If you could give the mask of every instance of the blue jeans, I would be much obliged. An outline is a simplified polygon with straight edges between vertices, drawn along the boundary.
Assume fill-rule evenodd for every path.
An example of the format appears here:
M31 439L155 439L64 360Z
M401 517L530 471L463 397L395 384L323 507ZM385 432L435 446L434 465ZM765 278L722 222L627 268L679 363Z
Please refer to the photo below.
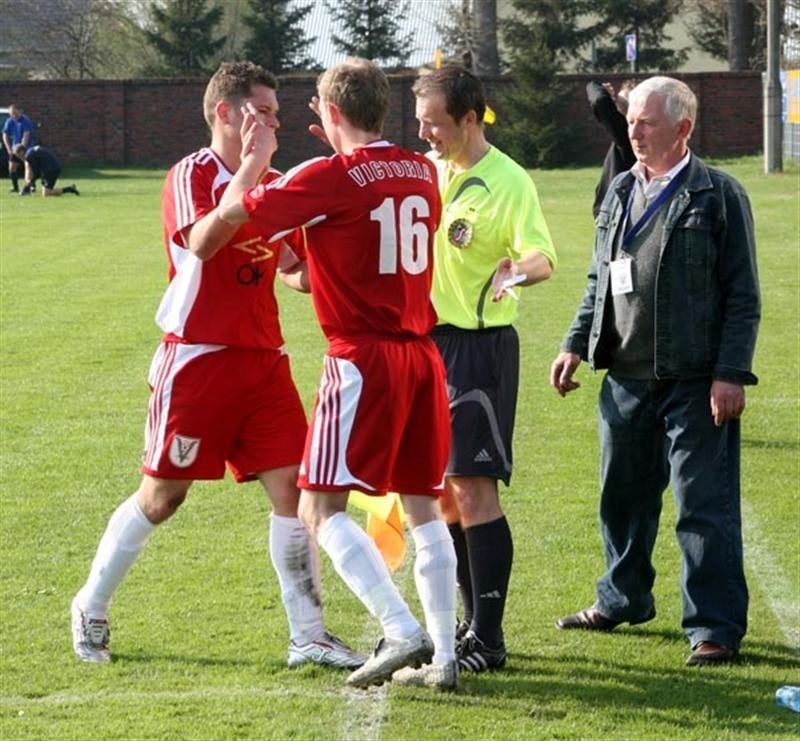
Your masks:
M737 650L747 627L748 593L743 570L739 479L740 425L735 419L715 428L710 410L710 379L670 380L661 381L618 378L609 372L602 382L599 403L599 430L601 446L601 488L600 521L605 550L607 570L597 583L597 609L612 620L635 622L646 617L655 606L652 591L655 575L651 557L657 534L663 492L671 481L677 508L676 533L682 556L681 584L683 627L692 647L701 641L713 641Z

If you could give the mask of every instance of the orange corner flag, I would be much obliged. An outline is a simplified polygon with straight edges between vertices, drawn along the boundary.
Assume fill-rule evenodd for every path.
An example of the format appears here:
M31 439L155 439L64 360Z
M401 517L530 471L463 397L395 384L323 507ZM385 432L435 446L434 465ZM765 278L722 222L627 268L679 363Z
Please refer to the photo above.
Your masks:
M391 492L383 496L371 496L355 491L351 491L348 500L350 504L368 513L366 531L373 539L388 567L393 571L399 570L404 560L406 551L404 527L404 513L401 501L398 494Z

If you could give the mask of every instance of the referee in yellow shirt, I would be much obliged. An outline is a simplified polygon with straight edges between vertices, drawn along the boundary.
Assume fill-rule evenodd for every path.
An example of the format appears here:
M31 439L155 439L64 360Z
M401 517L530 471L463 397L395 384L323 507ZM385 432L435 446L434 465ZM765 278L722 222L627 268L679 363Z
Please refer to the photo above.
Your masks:
M548 279L556 265L556 255L530 174L486 140L484 129L485 97L481 82L461 66L445 66L419 78L414 85L419 136L431 145L430 157L437 166L444 215L436 236L433 299L440 321L432 334L447 367L452 429L452 444L442 508L454 540L458 561L458 581L465 614L457 632L457 652L460 670L477 672L503 667L506 657L502 623L513 557L512 535L498 498L498 479L509 485L512 469L512 442L519 377L519 341L513 325L518 313L516 286L528 286Z

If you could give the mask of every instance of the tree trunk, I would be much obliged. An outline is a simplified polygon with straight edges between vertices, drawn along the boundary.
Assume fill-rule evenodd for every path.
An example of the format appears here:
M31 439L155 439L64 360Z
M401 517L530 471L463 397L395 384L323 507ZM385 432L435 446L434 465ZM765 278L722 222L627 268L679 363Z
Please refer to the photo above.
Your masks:
M475 57L473 61L475 73L480 76L487 76L498 75L500 71L497 40L497 5L496 0L474 0L475 43L474 48Z
M753 33L753 13L747 0L728 0L728 26L729 30L728 49L728 59L730 71L738 71L749 69L749 56Z

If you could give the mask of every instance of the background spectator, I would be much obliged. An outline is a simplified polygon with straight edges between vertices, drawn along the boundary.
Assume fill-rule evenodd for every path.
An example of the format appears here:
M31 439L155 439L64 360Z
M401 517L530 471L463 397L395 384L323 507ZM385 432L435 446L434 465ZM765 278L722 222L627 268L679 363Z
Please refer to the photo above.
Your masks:
M619 173L629 170L636 161L628 136L626 116L628 105L628 94L635 84L635 80L625 80L617 93L612 84L595 81L587 82L586 91L594 115L609 133L612 140L604 160L601 177L596 188L593 209L593 214L596 219L601 204L610 183Z
M61 172L61 164L52 151L40 145L36 145L26 150L24 144L19 144L14 150L15 157L24 162L25 170L25 185L20 193L21 197L29 194L33 191L35 179L42 179L42 193L43 197L54 196L60 196L65 193L80 194L75 184L64 187L56 187L56 182Z
M16 153L17 145L23 145L25 151L34 145L34 127L30 119L23 113L21 108L15 104L10 104L9 109L10 116L5 122L2 132L3 144L9 156L8 169L12 184L11 192L19 192L18 183L20 172L24 170L24 162Z

